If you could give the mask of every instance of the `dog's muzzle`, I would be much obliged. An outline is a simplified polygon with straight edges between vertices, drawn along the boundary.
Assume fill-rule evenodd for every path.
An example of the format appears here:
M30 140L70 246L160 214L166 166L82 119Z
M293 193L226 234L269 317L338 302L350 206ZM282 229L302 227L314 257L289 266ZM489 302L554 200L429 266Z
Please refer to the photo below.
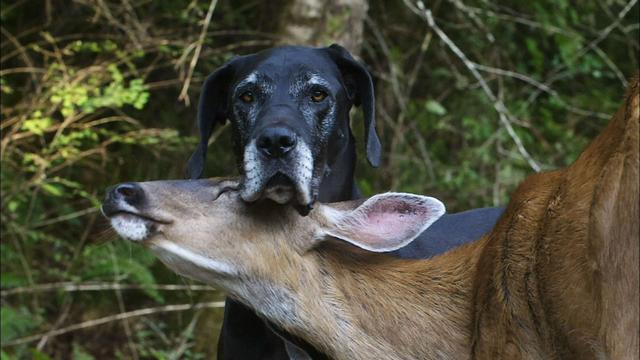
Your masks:
M244 169L245 177L242 185L241 194L242 199L247 202L253 202L264 198L272 200L280 204L292 203L302 214L306 214L311 207L316 197L312 188L313 167L314 167L313 159L310 149L304 141L300 141L295 133L287 127L269 127L264 130L252 141L245 147L244 158Z

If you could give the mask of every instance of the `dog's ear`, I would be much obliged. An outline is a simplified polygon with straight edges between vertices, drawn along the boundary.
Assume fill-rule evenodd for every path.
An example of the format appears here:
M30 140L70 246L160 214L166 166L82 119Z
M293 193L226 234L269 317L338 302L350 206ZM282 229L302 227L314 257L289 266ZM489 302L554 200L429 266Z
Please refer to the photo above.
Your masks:
M368 162L374 167L378 167L380 163L381 153L381 145L375 127L375 99L373 81L368 71L362 64L355 60L349 52L340 45L333 44L326 49L340 70L345 81L348 94L356 106L362 106L365 121L364 124L365 144Z
M207 77L202 87L198 105L197 119L200 135L200 142L188 162L187 176L192 179L196 179L202 176L206 159L208 142L215 126L223 124L227 118L228 97L227 95L234 72L235 64L238 58L234 58L225 64Z

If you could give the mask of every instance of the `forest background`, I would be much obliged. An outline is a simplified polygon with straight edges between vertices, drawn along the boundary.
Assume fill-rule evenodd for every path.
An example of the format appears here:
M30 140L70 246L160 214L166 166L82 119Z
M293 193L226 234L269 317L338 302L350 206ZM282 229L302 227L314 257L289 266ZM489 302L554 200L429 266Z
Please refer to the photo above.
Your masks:
M233 56L287 43L323 46L340 42L367 64L376 81L378 130L384 147L383 166L373 170L366 163L359 145L358 183L365 195L391 190L428 194L444 200L450 212L506 204L510 191L528 174L568 165L603 126L620 103L628 80L638 70L640 14L637 0L439 1L389 0L295 0L249 1L145 0L1 1L0 77L1 106L1 359L213 359L222 315L223 293L173 274L142 248L117 239L97 210L106 187L122 181L183 178L186 162L198 139L194 115L203 78ZM230 132L227 125L214 133L206 176L237 174L231 150ZM361 145L361 113L353 110L353 128Z

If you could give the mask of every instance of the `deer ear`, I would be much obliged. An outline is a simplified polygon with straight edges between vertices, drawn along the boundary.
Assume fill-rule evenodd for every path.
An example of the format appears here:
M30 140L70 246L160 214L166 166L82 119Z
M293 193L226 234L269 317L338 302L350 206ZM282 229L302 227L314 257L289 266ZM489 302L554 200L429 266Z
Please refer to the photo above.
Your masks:
M323 230L324 235L328 235L348 242L368 251L377 252L384 252L396 250L408 244L445 213L445 205L437 199L425 196L403 193L385 193L373 196L352 210L346 210L326 205L321 208L326 221Z

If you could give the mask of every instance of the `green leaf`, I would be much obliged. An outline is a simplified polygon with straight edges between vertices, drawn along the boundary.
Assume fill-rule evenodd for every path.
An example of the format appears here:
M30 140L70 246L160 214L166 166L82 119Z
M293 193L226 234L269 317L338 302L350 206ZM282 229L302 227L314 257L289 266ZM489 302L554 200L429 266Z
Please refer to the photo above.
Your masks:
M581 39L574 37L569 37L563 34L559 34L555 36L555 40L559 50L562 59L564 63L568 66L573 66L576 59L573 58L577 52L581 49L582 45Z
M84 350L82 346L74 342L73 347L73 354L72 356L73 360L94 360L95 358L90 354Z
M0 78L0 92L9 95L14 93L14 89L10 86L4 78Z
M525 42L528 51L531 56L530 61L533 66L535 70L535 73L539 74L543 72L545 63L545 57L544 53L540 49L537 42L532 38L526 37Z
M425 105L427 110L431 113L442 116L446 114L447 112L443 105L438 102L434 100L428 100Z
M0 275L0 282L3 288L11 288L15 287L24 286L29 283L25 277L13 272L8 271L3 269Z
M156 262L156 257L144 248L131 245L122 241L117 241L109 246L87 246L83 254L85 259L92 259L91 263L87 263L83 276L85 280L111 280L117 278L124 282L143 285L155 285L156 281L149 267ZM149 296L158 302L163 302L162 296L156 289L150 288L144 288L143 291ZM114 263L111 251L115 251L116 263Z
M43 191L53 196L54 196L58 197L63 196L64 192L61 186L51 183L42 183L41 187Z
M5 343L19 337L28 335L33 330L37 328L41 322L40 318L30 313L26 307L22 306L17 308L6 306L2 306L0 309L0 338L2 343Z
M36 349L32 349L31 351L32 357L33 360L51 360L51 358L46 354Z
M47 117L42 118L40 112L36 112L33 114L33 118L24 121L22 125L22 130L29 131L37 135L43 135L44 130L48 129L53 123L52 119Z
M13 213L15 213L19 206L20 206L20 202L18 201L13 200L9 202L8 207L9 211Z

